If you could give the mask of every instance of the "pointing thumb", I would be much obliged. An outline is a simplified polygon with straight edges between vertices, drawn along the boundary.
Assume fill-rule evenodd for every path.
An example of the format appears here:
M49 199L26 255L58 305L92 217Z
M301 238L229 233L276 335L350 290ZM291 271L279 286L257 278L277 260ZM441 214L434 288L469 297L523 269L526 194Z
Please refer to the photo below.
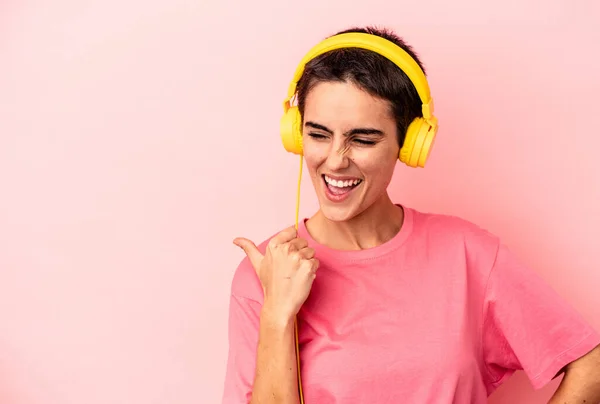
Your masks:
M252 241L241 237L237 237L239 238L234 239L233 243L237 246L244 250L252 265L257 272L263 259L263 255L260 252L256 246Z

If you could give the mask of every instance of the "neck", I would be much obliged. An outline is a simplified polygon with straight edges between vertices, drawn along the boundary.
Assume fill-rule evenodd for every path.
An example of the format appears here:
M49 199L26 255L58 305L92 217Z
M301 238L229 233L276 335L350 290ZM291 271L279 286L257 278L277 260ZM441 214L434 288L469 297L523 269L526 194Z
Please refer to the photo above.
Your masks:
M320 209L306 224L307 229L314 240L333 249L344 250L361 250L375 247L389 241L400 231L404 218L404 211L393 203L387 193L363 212L347 221L337 222L327 219Z

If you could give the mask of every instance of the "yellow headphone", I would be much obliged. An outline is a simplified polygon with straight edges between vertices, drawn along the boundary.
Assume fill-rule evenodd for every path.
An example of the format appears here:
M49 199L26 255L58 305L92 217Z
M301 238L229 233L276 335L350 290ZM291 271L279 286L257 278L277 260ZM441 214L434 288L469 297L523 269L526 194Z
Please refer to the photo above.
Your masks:
M291 106L292 99L296 96L296 86L302 75L306 64L315 57L333 50L343 48L360 48L373 51L387 58L399 67L408 77L416 88L422 103L422 117L415 118L410 124L405 135L405 140L399 154L400 161L411 167L424 167L428 156L434 142L438 127L437 119L433 114L433 104L427 80L424 73L415 60L399 46L379 36L363 33L343 33L326 39L311 49L304 57L297 68L288 90L287 96L284 102L284 113L280 123L280 132L283 145L288 152L300 155L300 172L298 181L295 225L298 230L300 192L303 157L302 130L301 126L302 122L301 115L297 106ZM298 386L300 403L304 404L303 392L302 387L297 318L295 324L295 347L297 364Z
M438 127L437 119L433 114L434 107L426 77L422 70L417 63L407 52L397 45L379 36L363 33L344 33L326 39L311 49L302 60L297 68L284 102L284 113L280 123L280 130L283 146L287 151L299 155L303 155L301 116L297 106L291 106L291 102L296 93L296 86L302 75L306 64L311 60L324 53L341 48L360 48L370 50L384 56L398 66L408 77L416 88L422 103L422 117L415 118L409 126L405 135L405 140L399 154L400 161L411 167L424 167L428 156L433 144Z

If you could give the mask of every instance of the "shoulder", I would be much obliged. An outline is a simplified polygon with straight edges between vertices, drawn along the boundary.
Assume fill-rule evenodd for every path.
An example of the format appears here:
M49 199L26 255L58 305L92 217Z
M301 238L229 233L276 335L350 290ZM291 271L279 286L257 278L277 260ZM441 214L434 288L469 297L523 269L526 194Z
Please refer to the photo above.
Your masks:
M468 256L476 256L483 258L487 261L493 261L501 244L501 240L498 236L487 229L471 221L461 217L449 214L431 213L413 211L413 222L414 232L420 236L419 238L426 240L429 245L436 245L448 251L455 250L463 251Z
M464 218L455 215L438 213L432 213L413 210L414 222L417 229L433 232L442 236L449 236L466 238L471 239L490 239L498 242L498 237L487 229L482 226Z

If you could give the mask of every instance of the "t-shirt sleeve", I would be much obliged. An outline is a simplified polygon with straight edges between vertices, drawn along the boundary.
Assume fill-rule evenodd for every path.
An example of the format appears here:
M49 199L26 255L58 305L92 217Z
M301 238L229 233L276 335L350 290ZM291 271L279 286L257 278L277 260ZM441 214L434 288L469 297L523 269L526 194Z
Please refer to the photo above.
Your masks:
M485 293L483 311L483 353L491 384L495 388L517 370L524 370L534 388L539 389L554 378L567 364L583 356L600 343L600 334L588 324L577 311L564 300L543 280L539 276L516 259L506 246L500 244L495 262L489 276Z
M259 327L259 317L261 304L253 300L231 294L229 311L228 332L228 339L229 345L224 390L222 404L246 404L250 402L255 369Z

